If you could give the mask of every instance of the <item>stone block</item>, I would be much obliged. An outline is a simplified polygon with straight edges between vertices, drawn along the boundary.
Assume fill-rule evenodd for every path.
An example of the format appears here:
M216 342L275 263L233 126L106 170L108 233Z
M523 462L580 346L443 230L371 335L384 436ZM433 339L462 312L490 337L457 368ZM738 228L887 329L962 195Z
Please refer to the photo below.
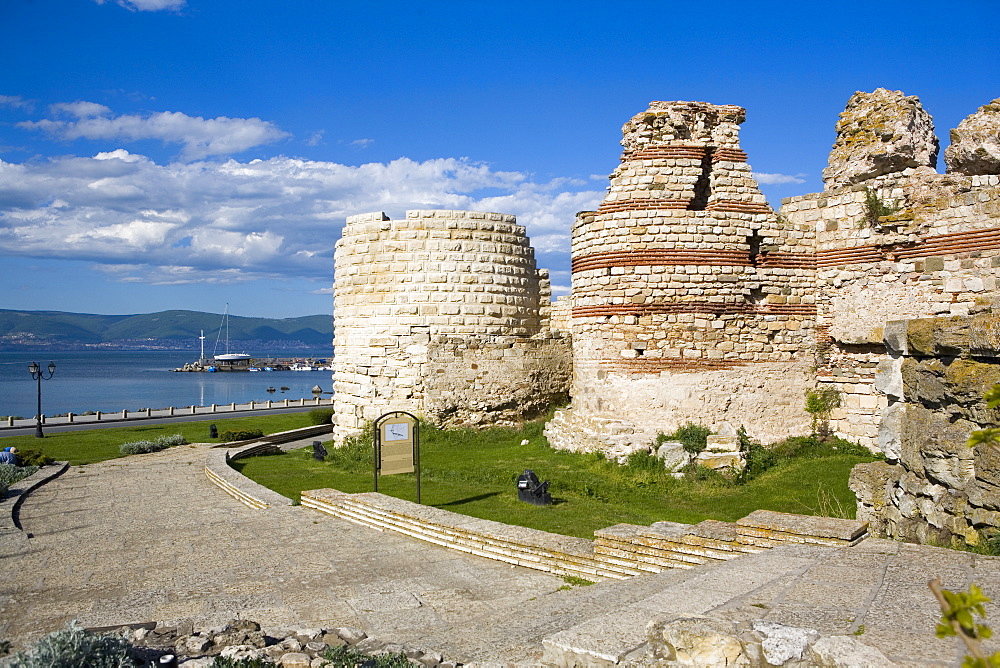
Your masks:
M878 364L874 381L875 389L884 394L895 399L901 399L904 397L902 372L901 372L903 360L902 357L897 356L881 360Z

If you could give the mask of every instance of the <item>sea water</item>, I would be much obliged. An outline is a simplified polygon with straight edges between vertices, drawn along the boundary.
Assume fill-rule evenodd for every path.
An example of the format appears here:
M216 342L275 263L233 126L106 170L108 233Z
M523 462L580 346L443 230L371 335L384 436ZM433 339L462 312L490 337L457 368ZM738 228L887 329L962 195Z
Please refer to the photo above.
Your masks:
M126 351L86 350L61 352L0 352L0 416L12 415L28 418L35 416L38 385L29 372L30 362L37 362L46 374L48 363L55 362L56 370L52 379L42 381L42 413L49 416L71 412L78 414L88 411L116 412L125 409L130 411L196 405L226 404L313 397L312 388L318 384L326 394L332 390L331 371L215 372L175 372L171 370L197 360L197 351ZM260 352L248 351L256 357L330 359L330 351Z

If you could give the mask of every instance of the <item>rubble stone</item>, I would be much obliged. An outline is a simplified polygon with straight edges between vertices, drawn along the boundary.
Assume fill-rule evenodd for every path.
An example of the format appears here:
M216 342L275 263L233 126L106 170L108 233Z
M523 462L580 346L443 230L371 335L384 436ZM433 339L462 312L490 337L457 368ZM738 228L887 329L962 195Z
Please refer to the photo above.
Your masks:
M959 123L958 127L952 130L950 134L951 143L945 150L944 156L947 172L969 175L993 175L1000 174L1000 97L983 106Z
M901 172L906 168L935 167L938 151L938 142L930 115L925 111L916 96L905 96L902 92L878 88L873 93L856 92L850 99L837 124L837 136L829 160L829 166L822 172L826 191L858 183L883 175Z

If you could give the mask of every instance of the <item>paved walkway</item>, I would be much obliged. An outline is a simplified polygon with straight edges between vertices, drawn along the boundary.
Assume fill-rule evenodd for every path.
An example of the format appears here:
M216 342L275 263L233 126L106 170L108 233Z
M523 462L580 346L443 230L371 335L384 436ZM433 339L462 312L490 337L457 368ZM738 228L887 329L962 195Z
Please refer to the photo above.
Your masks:
M743 622L764 619L855 637L907 665L955 665L960 655L955 641L935 639L936 604L925 583L937 575L948 589L961 589L976 581L990 597L1000 598L1000 559L871 539L854 548L783 547L711 567L675 571L560 591L561 578L458 553L390 533L379 533L300 507L246 508L209 483L202 470L207 446L193 445L75 468L32 493L21 507L20 521L30 540L0 534L0 638L22 643L34 634L60 628L71 618L89 626L190 619L195 625L217 624L237 616L253 619L274 630L306 626L358 626L375 636L432 649L458 660L533 662L539 659L545 637L563 646L623 655L643 642L646 622L653 617L701 614ZM988 605L992 625L1000 627L1000 609Z

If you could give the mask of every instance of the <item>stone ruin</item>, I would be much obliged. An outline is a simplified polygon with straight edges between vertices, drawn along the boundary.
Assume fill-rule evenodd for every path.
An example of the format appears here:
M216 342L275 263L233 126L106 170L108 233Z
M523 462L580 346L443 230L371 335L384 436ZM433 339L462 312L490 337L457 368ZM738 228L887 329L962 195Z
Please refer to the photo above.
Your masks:
M987 315L1000 301L1000 99L986 104L952 130L944 175L934 171L939 148L931 118L914 95L880 89L853 95L837 124L837 137L824 175L824 192L786 198L776 213L759 190L738 139L744 108L698 102L653 102L623 126L621 163L611 175L607 194L597 210L578 213L572 232L573 296L550 303L549 285L513 215L415 210L396 222L379 213L351 217L337 246L335 296L335 432L342 439L385 410L412 410L442 425L513 424L568 393L573 402L545 426L552 447L624 457L685 423L743 426L757 441L770 442L810 430L803 395L813 388L835 388L843 398L830 423L834 433L887 454L891 469L857 478L869 516L892 504L900 514L878 524L886 534L914 535L914 523L948 523L912 506L940 501L940 489L968 490L969 481L990 478L990 467L952 463L965 473L949 477L918 462L900 409L911 401L886 389L884 369L903 358L891 322ZM1000 525L998 505L982 504L974 519L949 521L948 535L969 536L972 527ZM950 434L960 452L959 430L995 424L995 415L975 409Z
M568 337L548 326L551 291L546 270L538 270L526 232L513 215L481 212L412 210L399 220L391 220L382 212L351 216L335 249L334 322L334 436L339 440L359 432L366 423L391 410L410 411L445 427L514 424L544 412L551 403L566 397L571 369Z

